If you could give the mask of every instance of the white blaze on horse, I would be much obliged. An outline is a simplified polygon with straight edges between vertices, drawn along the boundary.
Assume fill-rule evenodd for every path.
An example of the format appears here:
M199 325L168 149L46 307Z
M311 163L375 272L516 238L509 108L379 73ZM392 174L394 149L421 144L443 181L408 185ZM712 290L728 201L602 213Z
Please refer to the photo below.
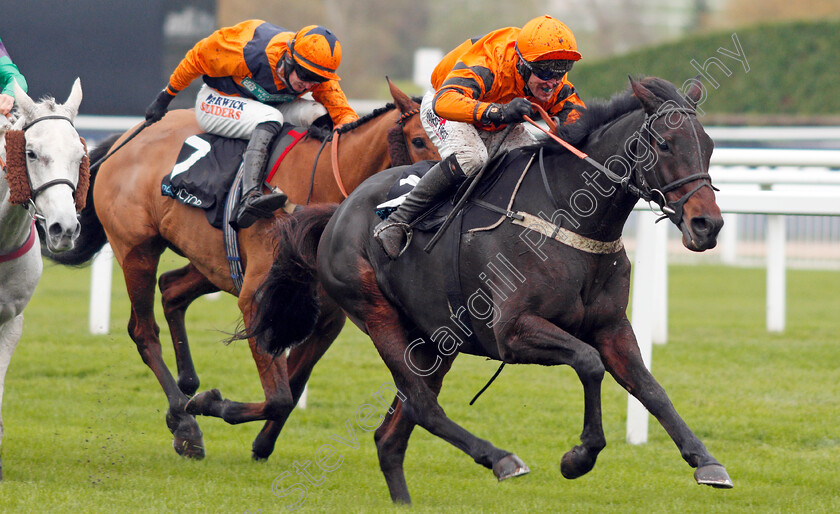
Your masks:
M89 183L89 162L84 142L79 136L73 124L82 98L81 82L77 78L68 99L62 106L49 97L35 103L15 82L16 118L12 124L0 115L0 136L3 140L0 156L4 164L0 184L0 307L0 408L2 404L5 376L12 355L22 334L23 311L33 294L42 273L41 246L35 223L40 224L45 242L52 253L71 250L81 229L76 214L84 205ZM3 436L2 416L0 413L0 444ZM0 462L0 478L2 478L2 462Z

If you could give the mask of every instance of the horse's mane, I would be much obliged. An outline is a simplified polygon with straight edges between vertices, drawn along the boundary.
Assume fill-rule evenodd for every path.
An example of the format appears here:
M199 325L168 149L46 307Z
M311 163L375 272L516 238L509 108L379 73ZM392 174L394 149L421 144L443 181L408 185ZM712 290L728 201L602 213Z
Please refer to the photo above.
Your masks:
M596 130L629 113L641 109L642 105L634 95L629 86L627 89L612 96L609 100L597 99L586 101L587 108L579 108L580 117L576 122L558 127L557 136L573 145L579 144ZM682 106L688 105L686 101L674 85L667 81L656 77L647 77L638 81L646 88L663 101L671 100Z
M56 101L54 97L50 96L43 96L35 103L40 108L45 109L47 113L59 113L58 108L63 106ZM17 103L16 103L11 113L10 123L12 124L12 128L19 129L22 127L25 121L23 114Z
M344 125L338 130L339 134L343 134L356 128L378 117L387 112L397 107L394 103L387 103L386 105L377 109L353 122ZM332 133L332 129L327 128L320 126L311 126L309 129L310 136L317 140L322 141ZM422 99L417 97L411 99L419 104Z

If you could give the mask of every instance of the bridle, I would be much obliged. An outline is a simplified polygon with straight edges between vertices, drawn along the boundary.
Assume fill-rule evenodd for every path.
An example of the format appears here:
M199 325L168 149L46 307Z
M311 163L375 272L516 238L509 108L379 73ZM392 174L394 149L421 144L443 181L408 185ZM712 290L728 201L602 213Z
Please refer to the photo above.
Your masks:
M690 197L704 187L717 190L711 183L711 177L708 172L701 172L677 179L664 185L654 184L647 180L643 168L645 168L641 155L650 155L634 151L631 181L636 183L639 197L648 202L655 202L661 210L661 215L657 222L667 218L678 226L682 223L683 207ZM652 114L646 114L645 119L639 132L646 137L636 139L637 145L644 140L652 154L653 146L651 140L654 136L651 127L652 123L661 117L677 113L686 117L696 116L696 111L689 107L673 107L666 109L658 110ZM674 201L667 200L665 194L678 189L684 185L698 180L702 182L693 189ZM699 148L700 143L695 130L694 134ZM623 184L626 179L622 179Z
M332 142L330 153L331 153L332 172L340 191L346 199L349 195L343 183L338 165L338 145L340 133L339 129L334 129L329 137L325 138L320 147L316 155L311 175L309 191L305 205L309 205L314 187L314 180L319 158L322 151L328 142ZM405 122L413 116L419 113L419 108L402 113L395 123L404 129ZM407 138L401 129L407 155L411 158L410 147ZM415 163L412 159L411 164Z
M419 114L420 110L419 107L412 110L402 113L396 122L396 124L400 126L401 129L405 129L405 124L409 119L415 115ZM410 143L408 139L403 130L401 130L402 133L407 155L411 161L410 164L413 164L415 161L411 160Z
M38 195L51 187L59 185L66 185L70 187L74 196L76 192L77 184L65 178L57 178L46 182L37 187L33 187L33 182L27 165L26 170L27 179L30 185L31 193L28 210L31 206L32 218L43 222L46 218L38 210L35 201ZM73 126L73 122L69 117L58 115L47 115L35 119L22 127L24 133L34 125L42 121L53 119L65 120Z
M645 179L643 162L638 151L633 152L633 163L629 173L622 177L607 168L556 135L556 123L541 106L531 103L551 130L546 130L527 116L524 119L545 133L579 158L584 160L606 175L610 180L620 185L622 189L643 200L657 204L661 211L657 222L667 218L671 220L675 225L680 226L682 222L683 207L690 197L704 187L717 190L711 183L711 176L706 172L696 173L673 181L662 186L650 183ZM653 135L651 128L652 123L663 116L675 113L687 116L696 116L696 110L689 107L672 107L659 110L652 114L647 114L638 133L645 134L644 140L652 150L651 139ZM664 194L698 180L703 182L675 201L668 201ZM694 134L699 148L700 143L695 129ZM637 144L642 139L636 138Z

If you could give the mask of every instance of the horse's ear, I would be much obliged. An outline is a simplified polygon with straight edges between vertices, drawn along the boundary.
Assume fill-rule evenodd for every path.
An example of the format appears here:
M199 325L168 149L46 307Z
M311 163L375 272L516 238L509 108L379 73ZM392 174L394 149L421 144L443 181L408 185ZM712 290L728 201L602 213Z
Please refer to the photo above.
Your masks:
M648 114L655 112L662 103L662 100L659 98L652 92L644 86L641 82L637 81L631 77L629 77L631 86L633 93L641 103L643 107Z
M701 75L698 74L693 80L687 81L691 83L688 88L684 92L684 96L687 101L695 108L702 97L704 93L703 89L703 85L700 79Z
M80 104L82 100L82 90L79 77L78 79L77 77L73 84L70 95L64 105L70 112L71 116L69 117L74 118L78 113Z
M34 117L35 103L19 85L15 79L13 79L13 85L15 101L18 107L22 112L25 118L30 118Z
M403 113L409 112L417 107L416 103L407 95L403 92L386 76L390 91L396 105L400 110Z
M4 116L0 116L0 137L4 137L7 130L11 129L12 125L10 121Z

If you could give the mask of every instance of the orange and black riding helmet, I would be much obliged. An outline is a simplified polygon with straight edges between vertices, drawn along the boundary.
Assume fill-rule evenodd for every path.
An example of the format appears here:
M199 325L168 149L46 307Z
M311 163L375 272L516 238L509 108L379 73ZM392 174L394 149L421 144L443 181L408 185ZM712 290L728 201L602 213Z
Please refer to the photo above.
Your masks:
M564 60L577 61L581 59L581 55L577 50L576 40L571 30L565 24L547 15L532 19L524 25L516 41L517 50L523 59L529 62L548 60Z
M340 80L336 72L341 60L341 46L336 36L328 29L322 26L311 25L300 29L287 44L292 57L297 64L317 75L332 80Z

